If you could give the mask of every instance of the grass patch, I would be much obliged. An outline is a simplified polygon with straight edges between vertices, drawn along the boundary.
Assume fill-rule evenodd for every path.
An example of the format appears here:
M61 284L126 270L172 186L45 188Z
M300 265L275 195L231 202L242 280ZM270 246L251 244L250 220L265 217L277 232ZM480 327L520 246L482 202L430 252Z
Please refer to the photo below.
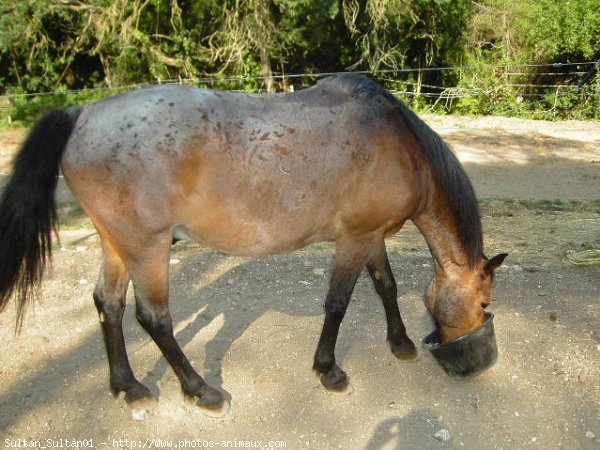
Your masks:
M504 199L502 200L483 200L479 202L482 213L493 215L498 212L506 212L522 210L541 212L574 212L579 213L584 212L600 214L600 200L562 200L558 199L532 200Z

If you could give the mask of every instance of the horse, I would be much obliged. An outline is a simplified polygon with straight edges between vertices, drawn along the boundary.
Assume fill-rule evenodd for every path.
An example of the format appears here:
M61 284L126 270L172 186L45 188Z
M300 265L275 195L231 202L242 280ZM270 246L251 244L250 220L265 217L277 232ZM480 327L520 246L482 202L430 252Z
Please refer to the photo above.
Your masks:
M387 324L387 341L398 360L415 361L418 352L405 327L398 308L396 284L386 252L385 238L397 233L410 219L424 236L434 260L434 274L423 299L444 343L464 335L483 324L485 308L490 304L493 275L507 254L488 259L483 252L482 228L476 196L468 176L448 145L407 106L370 78L353 74L337 74L295 93L251 94L164 85L143 88L86 105L51 111L34 125L15 159L13 171L0 199L0 310L14 297L19 330L28 304L34 301L52 252L52 234L57 228L55 193L59 172L98 231L102 249L102 265L93 296L105 344L109 368L110 390L136 409L155 401L149 389L136 379L127 356L121 323L129 284L133 284L137 321L155 342L179 379L183 393L208 414L219 415L230 406L221 391L207 384L190 363L175 339L169 308L169 251L174 240L194 240L222 252L256 257L290 252L316 242L334 242L335 256L324 306L324 322L312 364L325 389L342 393L349 388L349 378L335 360L336 340L356 281L365 266L384 307Z

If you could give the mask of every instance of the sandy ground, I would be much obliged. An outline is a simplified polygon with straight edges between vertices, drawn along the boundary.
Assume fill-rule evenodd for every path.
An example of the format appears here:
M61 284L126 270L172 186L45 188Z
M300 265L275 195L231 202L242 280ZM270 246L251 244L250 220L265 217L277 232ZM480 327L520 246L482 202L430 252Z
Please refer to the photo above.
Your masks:
M87 220L80 217L63 186L60 192L63 220L62 247L55 252L54 271L44 284L43 301L27 316L22 334L15 338L13 308L0 315L0 447L12 448L33 444L65 448L71 443L99 448L222 448L254 444L257 448L320 449L598 449L600 440L600 265L576 266L565 262L565 255L600 245L600 124L577 122L552 123L493 118L425 117L452 145L471 176L481 201L487 253L510 252L507 265L498 272L493 305L500 357L495 367L475 379L458 382L447 377L427 353L411 365L397 361L386 346L383 309L367 277L360 278L340 335L337 354L355 389L351 396L325 393L310 368L323 318L322 309L333 247L320 244L294 254L253 260L224 255L190 244L176 244L172 256L171 308L180 345L207 380L231 395L232 412L223 419L211 419L184 402L173 372L135 321L131 301L124 320L130 356L136 374L159 398L159 405L143 420L134 420L132 412L108 393L107 363L91 295L98 271L100 254L97 238ZM391 264L399 285L399 304L410 335L417 343L432 327L420 298L433 270L424 240L410 224L389 242ZM6 173L11 157L24 134L20 131L0 132L0 172Z

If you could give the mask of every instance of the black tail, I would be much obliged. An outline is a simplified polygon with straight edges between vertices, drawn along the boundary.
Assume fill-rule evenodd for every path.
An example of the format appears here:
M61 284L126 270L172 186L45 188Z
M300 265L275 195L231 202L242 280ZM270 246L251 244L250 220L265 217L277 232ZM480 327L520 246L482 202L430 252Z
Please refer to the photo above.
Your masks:
M48 260L51 256L52 233L57 227L57 216L54 194L56 189L61 158L81 109L76 107L63 110L53 111L44 116L33 128L15 159L13 173L0 198L0 312L5 308L9 300L14 294L17 308L17 330L20 329L26 308L33 298L40 283Z

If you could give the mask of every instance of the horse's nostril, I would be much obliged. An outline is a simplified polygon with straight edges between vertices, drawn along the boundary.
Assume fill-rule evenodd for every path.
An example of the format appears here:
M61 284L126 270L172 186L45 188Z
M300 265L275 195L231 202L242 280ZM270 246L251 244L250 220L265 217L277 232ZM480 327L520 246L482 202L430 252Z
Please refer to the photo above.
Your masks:
M486 309L489 305L491 303L487 302L481 302L481 305L482 309Z

